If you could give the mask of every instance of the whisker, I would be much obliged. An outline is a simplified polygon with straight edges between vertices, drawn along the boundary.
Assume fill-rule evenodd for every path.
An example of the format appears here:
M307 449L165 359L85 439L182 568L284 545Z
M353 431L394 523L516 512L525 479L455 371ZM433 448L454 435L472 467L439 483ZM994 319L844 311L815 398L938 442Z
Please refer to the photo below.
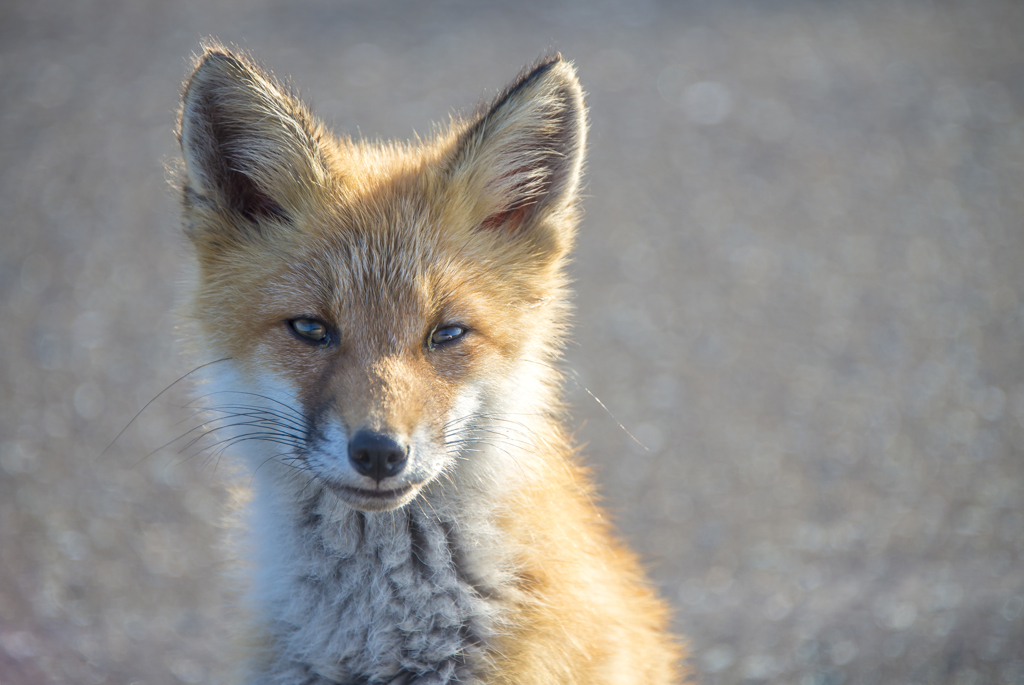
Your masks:
M265 426L261 421L239 421L234 423L229 423L207 429L200 435L190 441L179 450L180 453L190 448L202 439L219 431L244 426L261 427L270 434L291 438L300 444L304 442L305 436L294 435L285 431L275 429ZM203 424L203 426L198 427L175 439L175 441L185 437L199 428L205 428L207 424ZM227 420L235 417L225 417L220 420Z
M228 417L222 417L222 419L216 419L209 422L205 422L168 441L150 452L136 462L132 468L136 467L144 461L168 447L197 431L202 430L203 432L196 438L190 441L179 450L179 454L184 450L188 449L200 440L220 430L232 427L236 424L217 426L210 428L206 428L210 424Z
M650 450L638 439L617 419L603 402L592 392L578 380L578 373L574 370L570 369L571 373L571 379L576 385L587 393L608 415L630 438L646 451Z
M255 432L227 438L216 442L196 452L196 454L200 454L205 451L214 449L222 445L221 452L234 446L242 442L254 441L258 440L282 445L297 449L301 449L303 445L297 441L285 439L273 433L265 433Z
M224 405L215 405L199 408L199 413L204 411L228 413L232 411L254 416L264 415L273 417L284 425L288 425L300 430L304 431L308 430L308 422L304 419L300 422L281 412L268 408L254 405L234 404L228 404Z
M232 357L227 357L205 363L198 366L183 375L166 387L144 405L122 429L98 457L99 459L103 458L120 438L134 423L148 407L172 388L193 374L207 367L232 359Z
M251 486L255 476L262 467L271 461L277 460L281 457L292 454L288 452L283 452L272 456L263 461L253 472L248 485ZM285 461L279 461L279 463L295 468L299 468L287 462L291 460L287 460Z
M214 459L218 459L235 444L249 440L260 440L278 444L298 450L304 448L304 443L292 438L275 433L255 431L222 439L198 449L180 461L179 464L194 458L204 453L209 453L208 462ZM213 434L214 431L208 431L201 436L195 439L177 452L182 454L199 440Z
M217 430L235 425L257 425L305 439L309 439L309 432L273 418L261 417L259 412L237 412L222 410L223 416L205 421L202 425L210 425L219 423L223 424L212 429ZM234 419L246 419L246 422L225 423Z
M232 394L247 395L261 398L278 405L286 409L296 416L300 420L305 421L305 416L303 413L291 406L274 398L262 394L245 391L233 390L221 390L198 396L191 401L190 403L204 399L215 395L228 394Z

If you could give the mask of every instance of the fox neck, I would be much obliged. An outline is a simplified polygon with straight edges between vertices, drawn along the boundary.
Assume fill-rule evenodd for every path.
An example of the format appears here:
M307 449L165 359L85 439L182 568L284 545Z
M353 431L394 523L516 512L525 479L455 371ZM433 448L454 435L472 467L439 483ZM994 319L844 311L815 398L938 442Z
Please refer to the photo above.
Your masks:
M318 675L328 682L385 682L406 674L433 674L439 682L474 682L473 675L483 669L483 650L496 629L506 589L511 586L513 552L496 524L500 494L474 492L482 483L435 483L402 509L382 512L361 512L346 506L328 489L285 472L273 474L277 464L259 473L252 510L257 599L267 614L270 639L279 655L272 669L282 681L298 672Z

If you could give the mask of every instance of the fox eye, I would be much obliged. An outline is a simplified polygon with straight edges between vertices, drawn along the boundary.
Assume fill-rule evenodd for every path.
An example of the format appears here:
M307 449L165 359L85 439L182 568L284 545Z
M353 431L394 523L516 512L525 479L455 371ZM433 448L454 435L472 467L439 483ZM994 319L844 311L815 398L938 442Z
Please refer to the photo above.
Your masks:
M453 341L463 336L466 331L463 327L455 325L448 325L434 330L431 334L429 340L430 346L442 345Z
M298 318L288 321L288 325L291 331L305 342L323 347L329 345L331 341L331 336L325 324L317 320L308 318Z

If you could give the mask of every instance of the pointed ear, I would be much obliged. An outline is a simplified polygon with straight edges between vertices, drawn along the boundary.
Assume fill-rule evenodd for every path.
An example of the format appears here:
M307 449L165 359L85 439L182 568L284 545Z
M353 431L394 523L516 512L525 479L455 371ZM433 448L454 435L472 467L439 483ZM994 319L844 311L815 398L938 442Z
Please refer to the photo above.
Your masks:
M570 230L581 177L587 125L583 94L572 66L556 54L526 70L499 95L490 107L482 111L459 139L450 178L474 209L474 217L480 230L500 231L512 234L528 230L547 217L568 212Z
M184 196L186 231L196 240L203 231L232 229L243 234L260 233L260 226L271 220L285 223L310 190L325 185L328 175L323 143L324 130L303 105L268 75L244 58L216 45L206 47L185 86L178 135L185 162Z

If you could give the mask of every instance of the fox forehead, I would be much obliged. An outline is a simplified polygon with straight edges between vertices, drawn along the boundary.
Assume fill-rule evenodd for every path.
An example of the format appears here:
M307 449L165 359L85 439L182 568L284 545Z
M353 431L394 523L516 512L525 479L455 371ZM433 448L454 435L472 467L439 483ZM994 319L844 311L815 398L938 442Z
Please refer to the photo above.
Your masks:
M472 327L479 334L506 342L514 339L517 314L539 297L542 288L534 282L529 293L513 287L508 270L479 262L434 227L429 213L396 206L370 214L364 205L359 212L347 213L341 202L329 218L317 217L317 224L294 233L270 249L234 252L231 259L218 258L198 298L203 319L224 321L237 334L226 352L240 354L269 329L299 316L321 319L336 329L340 341L380 354L392 354L423 343L433 327L454 323ZM226 289L234 296L224 297Z

